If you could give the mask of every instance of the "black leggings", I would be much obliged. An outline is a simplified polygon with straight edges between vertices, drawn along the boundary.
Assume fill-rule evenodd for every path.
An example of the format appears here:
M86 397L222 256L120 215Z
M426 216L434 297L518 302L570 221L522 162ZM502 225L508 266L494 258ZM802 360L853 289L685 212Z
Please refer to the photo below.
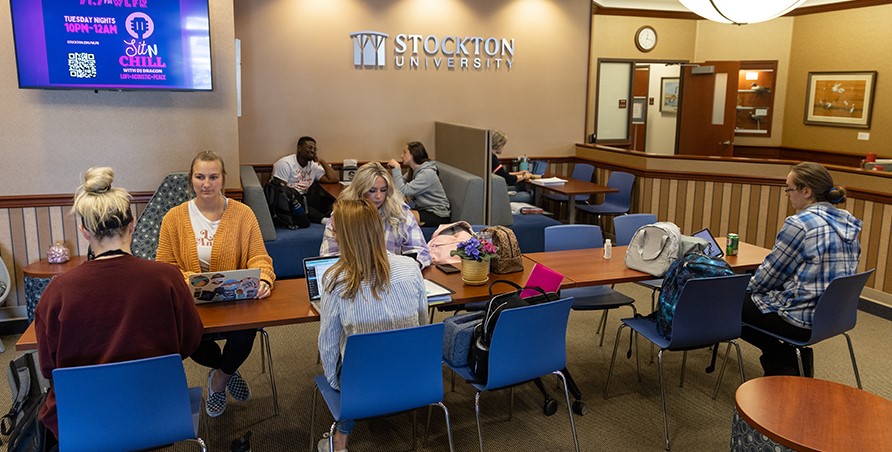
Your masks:
M439 226L443 224L447 224L451 222L449 217L441 217L429 210L418 210L419 218L421 222L424 227L432 227Z
M740 338L758 348L763 352L762 362L764 368L790 367L794 368L798 366L794 349L790 346L771 336L744 326ZM763 314L752 300L751 295L747 293L743 306L742 318L744 323L799 341L807 341L811 335L811 330L798 327L786 321L776 313Z
M235 331L204 335L198 349L190 356L196 363L212 369L219 369L225 373L230 375L236 372L242 364L246 361L252 350L257 329ZM222 351L216 340L225 339L226 343Z

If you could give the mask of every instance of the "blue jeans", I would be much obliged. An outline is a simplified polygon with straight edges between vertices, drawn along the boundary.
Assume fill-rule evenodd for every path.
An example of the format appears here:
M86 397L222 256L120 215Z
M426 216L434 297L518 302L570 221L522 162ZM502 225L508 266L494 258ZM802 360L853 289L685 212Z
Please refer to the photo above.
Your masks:
M349 435L352 431L355 425L355 420L345 420L338 422L336 427L337 431L345 435Z

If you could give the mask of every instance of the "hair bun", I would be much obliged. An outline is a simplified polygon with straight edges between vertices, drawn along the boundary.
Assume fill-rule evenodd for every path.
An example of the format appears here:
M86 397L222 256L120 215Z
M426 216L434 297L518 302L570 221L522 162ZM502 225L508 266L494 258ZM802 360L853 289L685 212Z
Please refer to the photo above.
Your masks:
M827 193L827 200L832 204L839 204L845 202L846 198L846 190L840 186L836 186L830 188Z
M114 170L110 167L94 167L87 170L84 176L84 182L83 187L85 192L95 194L101 194L107 192L111 187L114 177Z

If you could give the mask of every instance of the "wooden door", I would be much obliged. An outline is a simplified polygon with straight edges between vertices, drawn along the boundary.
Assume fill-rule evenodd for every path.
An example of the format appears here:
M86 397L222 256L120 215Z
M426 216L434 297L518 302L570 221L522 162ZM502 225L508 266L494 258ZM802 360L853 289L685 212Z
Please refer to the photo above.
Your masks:
M696 66L683 66L680 88L681 93L678 111L676 154L719 156L729 157L733 156L733 144L736 121L737 86L740 62L734 61L700 63Z
M631 122L630 120L631 132L630 134L631 140L630 150L645 152L646 146L647 112L648 106L647 101L649 92L650 66L639 66L635 68L633 79L632 91Z

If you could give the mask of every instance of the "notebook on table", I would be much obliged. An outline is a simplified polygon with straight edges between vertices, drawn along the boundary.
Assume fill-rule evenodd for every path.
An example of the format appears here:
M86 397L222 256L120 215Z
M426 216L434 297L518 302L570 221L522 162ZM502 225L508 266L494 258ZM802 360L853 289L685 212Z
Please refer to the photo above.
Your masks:
M705 228L691 235L694 237L697 237L706 240L708 243L706 250L704 250L704 254L712 258L717 259L723 257L724 253L721 246L719 246L714 236L713 236L708 228Z
M326 270L335 264L338 260L339 256L335 255L333 256L322 256L305 258L303 262L304 269L304 273L307 283L309 299L311 304L317 313L321 313L321 304L320 306L322 287L322 278Z
M257 296L260 279L260 268L198 273L189 276L189 286L196 304L225 301L229 301L253 298Z

